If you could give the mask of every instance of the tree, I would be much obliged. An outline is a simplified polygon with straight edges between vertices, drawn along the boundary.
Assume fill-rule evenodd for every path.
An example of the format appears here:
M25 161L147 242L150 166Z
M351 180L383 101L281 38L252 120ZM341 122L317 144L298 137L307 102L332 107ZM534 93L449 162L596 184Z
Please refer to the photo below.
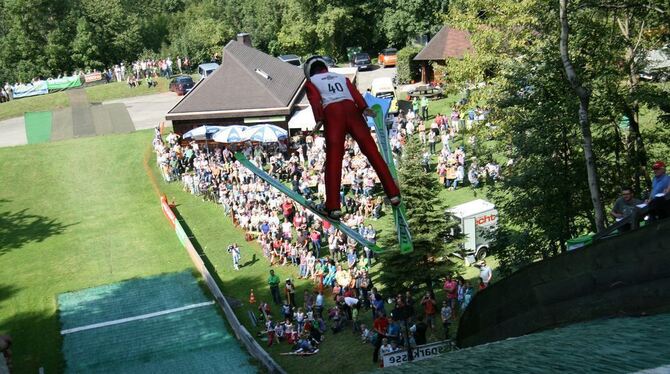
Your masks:
M97 44L91 27L83 17L77 21L76 33L72 43L72 59L75 64L81 68L99 68L103 66Z
M384 7L382 20L380 26L388 40L389 46L393 46L401 48L408 44L408 41L427 34L432 35L436 34L444 24L442 17L447 12L449 1L445 0L384 0Z
M589 119L589 106L591 94L590 90L584 87L573 66L569 51L569 37L570 29L568 19L568 8L569 0L559 0L560 12L560 21L561 31L559 47L562 61L566 74L567 78L579 100L579 121L582 133L583 149L585 158L589 189L595 214L595 221L596 227L599 232L605 229L605 214L601 194L594 152L593 153L591 126Z
M477 136L476 158L483 163L495 158L500 163L512 162L502 169L503 178L494 185L489 195L501 212L495 246L491 251L500 259L503 271L512 271L523 265L564 252L566 240L596 229L596 220L585 166L586 162L580 142L582 138L579 114L580 103L571 84L565 77L563 61L560 52L560 11L558 3L538 0L470 0L451 2L449 17L453 26L470 31L475 53L447 61L447 80L452 90L462 90L464 86L470 87L470 104L490 109L488 121L495 126L476 126L472 134ZM621 183L618 170L625 169L626 159L620 167L615 156L620 138L616 133L619 116L620 85L625 77L617 63L623 52L614 26L595 11L579 7L580 11L572 14L570 54L575 71L593 94L589 102L590 122L593 126L593 150L600 173L598 181L607 198L613 200Z
M383 247L389 250L381 255L383 269L379 280L388 288L397 291L424 285L431 290L436 282L458 269L458 265L450 260L450 254L458 249L458 240L449 236L456 223L446 219L445 206L438 196L441 189L435 176L425 172L421 164L423 149L417 138L411 138L405 146L399 170L399 181L403 199L407 208L407 217L413 240L414 252L402 255L397 249L397 234L394 229L386 231L382 237ZM446 238L451 240L445 244Z

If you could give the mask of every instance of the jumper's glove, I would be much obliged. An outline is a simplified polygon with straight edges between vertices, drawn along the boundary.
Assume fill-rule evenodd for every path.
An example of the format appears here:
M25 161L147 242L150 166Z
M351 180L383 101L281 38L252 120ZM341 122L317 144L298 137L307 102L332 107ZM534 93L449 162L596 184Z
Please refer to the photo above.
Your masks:
M321 129L322 126L323 128L324 122L320 120L318 121L317 121L315 126L312 131L311 131L309 135L313 137L315 136L315 133Z

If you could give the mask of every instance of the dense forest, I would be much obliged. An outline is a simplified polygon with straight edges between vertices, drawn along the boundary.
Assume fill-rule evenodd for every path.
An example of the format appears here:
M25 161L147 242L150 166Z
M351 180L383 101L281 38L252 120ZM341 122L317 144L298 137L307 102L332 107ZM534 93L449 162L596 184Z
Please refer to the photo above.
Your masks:
M38 76L47 77L79 69L100 69L146 57L188 56L194 64L208 60L239 32L252 33L254 46L273 55L288 53L306 56L315 53L328 54L343 60L347 46L361 46L364 50L374 53L387 46L402 47L411 39L436 32L443 22L442 18L447 10L448 0L377 0L367 1L345 0L149 0L143 1L125 0L1 0L0 8L0 81L26 81Z

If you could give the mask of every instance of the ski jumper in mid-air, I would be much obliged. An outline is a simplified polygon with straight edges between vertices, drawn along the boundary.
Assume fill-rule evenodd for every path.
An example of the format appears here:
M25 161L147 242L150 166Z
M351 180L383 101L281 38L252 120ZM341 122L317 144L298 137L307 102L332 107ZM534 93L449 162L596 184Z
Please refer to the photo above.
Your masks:
M331 219L338 219L342 216L340 194L345 137L348 133L357 142L361 151L367 158L379 177L385 192L391 204L400 205L400 192L384 160L379 152L376 144L364 119L364 115L375 117L375 112L369 109L363 98L347 77L340 74L329 72L325 60L319 56L315 56L308 59L303 66L307 80L305 87L308 99L311 105L317 125L315 131L325 124L324 130L326 149L325 176L326 194L325 211Z

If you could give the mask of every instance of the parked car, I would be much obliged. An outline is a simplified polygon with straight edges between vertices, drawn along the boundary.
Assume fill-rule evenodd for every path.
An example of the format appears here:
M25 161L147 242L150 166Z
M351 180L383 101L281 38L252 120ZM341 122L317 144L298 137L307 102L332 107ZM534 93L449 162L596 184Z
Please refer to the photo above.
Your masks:
M335 67L337 62L338 61L334 58L326 55L327 56L322 56L322 57L326 63L327 66L330 67Z
M351 66L356 66L360 70L366 70L370 68L371 66L371 59L368 53L359 53L355 54L353 59L351 62Z
M211 62L213 63L204 63L199 65L198 68L198 72L200 75L202 80L206 78L214 72L219 66L219 64L217 63Z
M302 64L301 58L298 56L293 54L289 54L287 55L282 55L278 56L279 59L290 64L300 67Z
M440 98L443 96L443 92L442 88L428 85L424 85L422 86L418 86L415 88L408 91L408 95L413 98L414 97L421 97L425 96L431 98Z
M195 84L192 78L189 76L181 75L183 76L176 76L170 81L169 88L170 91L177 93L178 97L184 95L192 90Z
M381 52L380 53L378 57L378 64L382 66L383 67L391 66L395 66L397 61L397 54L398 50L394 48L389 48L385 49Z

